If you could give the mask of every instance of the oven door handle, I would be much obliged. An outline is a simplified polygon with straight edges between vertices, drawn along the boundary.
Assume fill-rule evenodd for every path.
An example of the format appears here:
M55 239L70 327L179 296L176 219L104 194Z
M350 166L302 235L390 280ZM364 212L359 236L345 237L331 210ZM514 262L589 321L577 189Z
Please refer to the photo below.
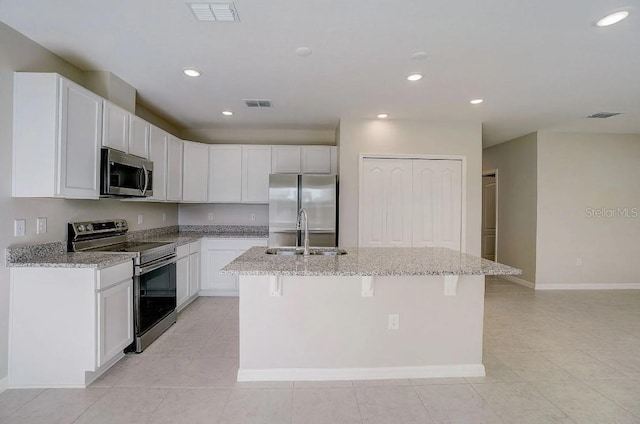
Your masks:
M151 264L143 267L139 267L136 271L137 276L145 274L153 271L176 262L176 257L172 257L172 258L164 260L160 262Z
M148 188L149 179L148 172L148 171L145 165L142 165L142 167L145 179L144 182L144 186L141 193L143 196L145 195Z

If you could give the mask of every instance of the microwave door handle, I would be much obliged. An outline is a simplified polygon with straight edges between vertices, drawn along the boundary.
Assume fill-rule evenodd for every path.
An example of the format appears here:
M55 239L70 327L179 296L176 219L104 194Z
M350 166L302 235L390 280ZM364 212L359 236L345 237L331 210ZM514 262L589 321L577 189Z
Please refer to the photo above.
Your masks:
M142 165L142 167L144 175L144 186L142 190L142 194L143 196L145 195L148 188L149 178L147 169L145 165Z

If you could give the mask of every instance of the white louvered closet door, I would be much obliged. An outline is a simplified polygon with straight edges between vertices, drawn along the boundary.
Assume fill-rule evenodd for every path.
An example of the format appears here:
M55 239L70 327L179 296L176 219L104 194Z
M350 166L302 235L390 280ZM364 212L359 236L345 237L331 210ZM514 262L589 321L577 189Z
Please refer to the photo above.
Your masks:
M361 214L362 214L361 247L412 247L412 161L401 159L394 160L384 159L364 159L363 164L363 198Z
M428 160L414 159L413 167L413 247L444 247L456 250L461 250L461 243L462 162L457 160Z

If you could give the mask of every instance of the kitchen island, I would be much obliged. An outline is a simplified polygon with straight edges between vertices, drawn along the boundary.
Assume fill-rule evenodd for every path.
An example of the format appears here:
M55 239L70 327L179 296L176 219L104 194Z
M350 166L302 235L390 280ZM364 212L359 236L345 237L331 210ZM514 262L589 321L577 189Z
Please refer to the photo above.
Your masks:
M268 255L263 247L254 247L223 268L221 273L239 275L240 293L239 323L240 335L240 355L238 381L301 380L338 380L484 376L482 349L485 275L519 275L520 270L445 248L346 248L347 255L332 256Z

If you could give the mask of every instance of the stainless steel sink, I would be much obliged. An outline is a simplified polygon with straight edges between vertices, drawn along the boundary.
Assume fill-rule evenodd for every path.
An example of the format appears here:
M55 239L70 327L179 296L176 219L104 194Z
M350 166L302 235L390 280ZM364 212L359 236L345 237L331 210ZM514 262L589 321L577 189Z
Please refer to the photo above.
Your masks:
M325 249L311 248L308 253L313 256L335 256L348 254L346 250L338 248L330 249L331 248ZM268 248L265 253L271 255L281 255L286 256L303 255L303 249L285 248Z

